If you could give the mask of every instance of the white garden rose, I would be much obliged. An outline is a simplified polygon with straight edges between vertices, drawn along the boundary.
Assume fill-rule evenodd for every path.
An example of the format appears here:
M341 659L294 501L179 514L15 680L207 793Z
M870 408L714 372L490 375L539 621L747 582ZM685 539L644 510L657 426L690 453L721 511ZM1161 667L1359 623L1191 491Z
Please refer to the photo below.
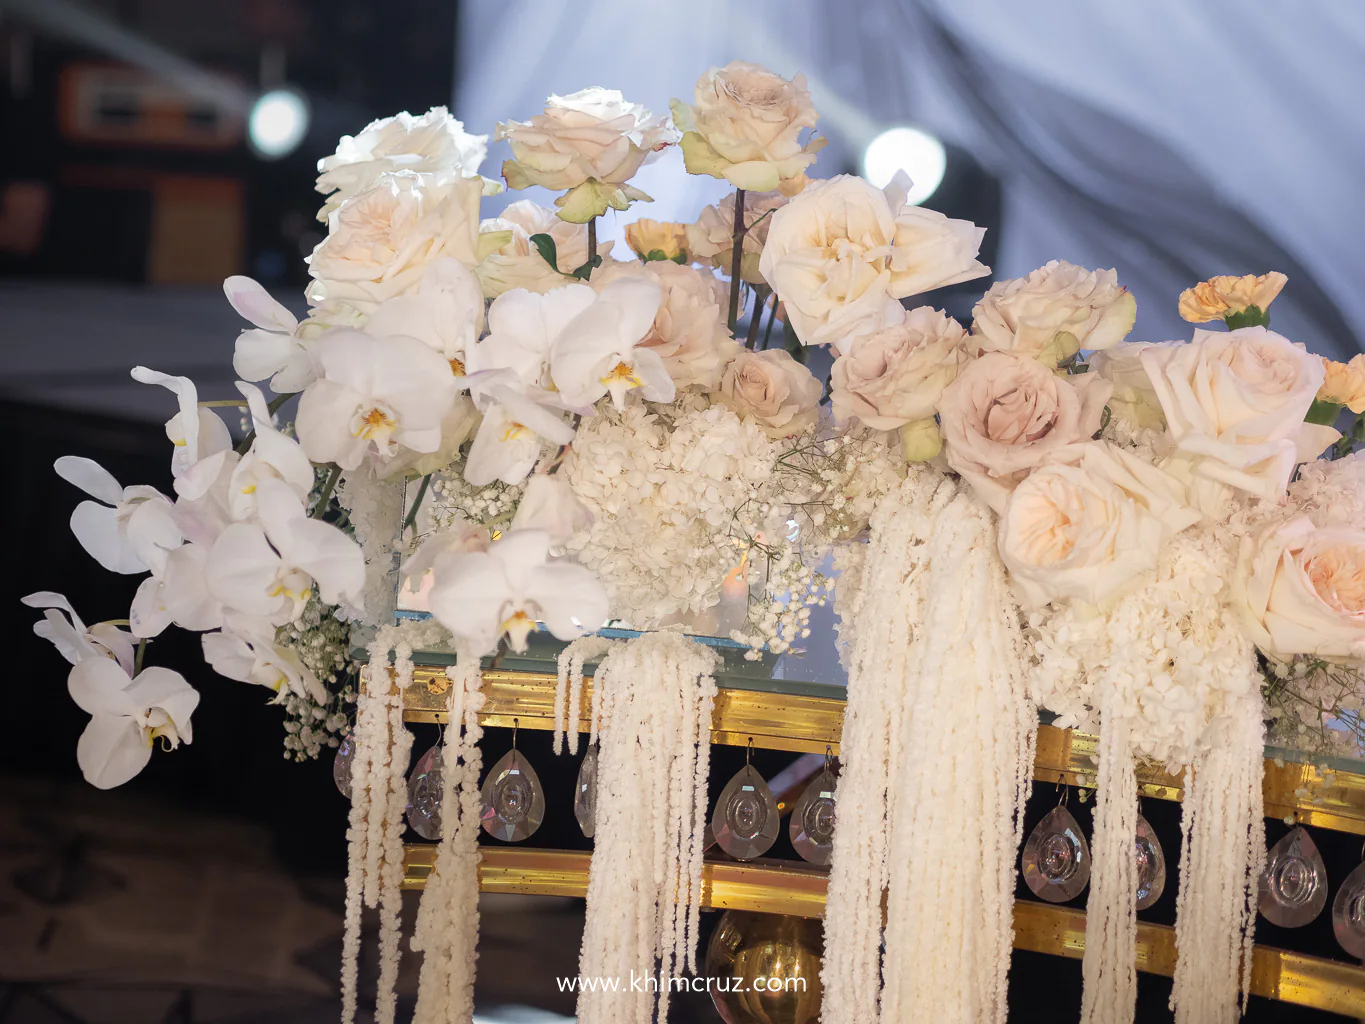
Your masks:
M1029 473L1045 463L1074 463L1082 457L1084 446L1098 429L1112 385L1092 373L1062 378L1035 360L1009 353L990 352L971 362L945 390L939 408L947 461L997 513L1002 510L1009 494Z
M590 284L599 292L610 283L625 277L646 278L657 282L662 289L662 298L651 330L639 344L654 350L661 358L676 387L699 386L711 391L718 386L723 369L740 350L726 324L726 295L719 281L709 273L668 261L655 261L644 263L609 262L591 275Z
M1137 307L1133 295L1118 284L1115 270L1091 271L1056 259L1022 278L995 282L973 309L972 340L978 353L986 351L1009 351L1056 366L1081 350L1103 350L1118 344L1133 328Z
M487 136L467 133L461 121L452 117L445 106L438 106L417 117L405 112L372 122L356 136L342 136L335 154L319 160L316 190L329 197L317 216L322 221L345 201L374 184L383 172L404 170L450 177L478 177L478 168L487 155ZM498 184L480 179L481 187L499 189Z
M309 273L314 279L307 289L308 300L316 307L309 316L314 323L330 326L358 325L380 303L399 295L412 294L419 288L426 267L437 258L450 257L471 268L480 262L480 246L505 241L504 235L479 235L478 209L482 186L477 178L458 178L441 181L435 176L405 171L383 174L374 186L345 202L329 216L329 235L317 246L309 260Z
M1189 345L1151 346L1139 354L1166 417L1169 435L1177 450L1169 468L1189 474L1192 484L1204 481L1214 487L1196 486L1198 504L1206 512L1215 513L1231 487L1271 500L1283 494L1296 463L1314 459L1341 435L1332 428L1302 422L1325 378L1322 360L1281 336L1259 325L1226 332L1197 329Z
M1232 584L1232 601L1254 642L1270 656L1285 661L1300 653L1338 662L1365 662L1365 531L1344 526L1315 527L1309 517L1300 515L1286 522L1272 524L1256 536L1244 538L1238 570Z
M844 175L812 183L774 214L760 261L760 272L784 304L788 320L803 344L833 344L845 352L854 338L902 322L905 314L898 300L931 289L984 276L990 270L975 259L985 229L905 202L907 180L901 173L884 192L859 177Z
M812 425L817 420L822 388L820 382L785 350L771 349L756 351L743 349L725 369L715 397L742 418L754 422L771 438L781 438L798 432Z
M543 113L526 122L505 121L497 126L496 139L509 141L514 158L503 163L503 176L513 190L535 185L567 193L556 201L561 219L583 224L609 207L623 211L634 199L650 199L644 193L625 184L633 176L649 154L679 140L679 134L666 117L658 117L639 104L627 102L619 91L592 87L567 96L550 95Z
M693 260L709 265L728 274L732 270L735 196L731 194L720 202L702 209L696 222L686 226L688 253ZM764 284L764 279L759 270L759 261L771 224L773 212L788 202L788 197L777 191L745 194L743 218L746 229L742 245L740 277L749 284Z
M1096 352L1088 359L1090 371L1113 384L1113 393L1108 402L1112 415L1136 428L1149 429L1164 429L1166 425L1165 417L1150 379L1141 361L1141 351L1154 346L1170 347L1182 343L1122 342L1113 347Z
M561 220L553 210L529 200L521 200L508 205L498 217L486 219L480 223L480 232L511 232L510 240L488 255L475 269L487 298L494 298L517 287L539 294L577 281L570 275L588 260L588 239L586 226ZM530 240L535 234L548 234L555 243L557 269L550 266ZM598 244L597 253L605 258L610 255L614 243L606 241Z
M1155 568L1160 551L1170 538L1203 517L1184 503L1184 489L1179 481L1120 447L1099 441L1081 445L1079 463L1044 465L1034 470L1010 493L1001 516L997 546L1024 605L1031 608L1069 597L1100 606L1117 595L1140 574Z
M681 143L688 172L726 179L740 189L764 192L778 188L781 182L800 177L828 140L813 138L803 144L801 133L816 124L818 118L802 75L789 80L756 64L736 60L723 68L713 68L700 77L694 91L694 106L675 99L671 105L676 125L684 132Z
M942 312L926 306L911 311L903 323L852 340L846 353L835 359L830 380L833 415L840 422L853 418L870 427L881 430L895 429L917 420L933 418L944 390L956 377L969 358L963 344L967 334L959 323Z

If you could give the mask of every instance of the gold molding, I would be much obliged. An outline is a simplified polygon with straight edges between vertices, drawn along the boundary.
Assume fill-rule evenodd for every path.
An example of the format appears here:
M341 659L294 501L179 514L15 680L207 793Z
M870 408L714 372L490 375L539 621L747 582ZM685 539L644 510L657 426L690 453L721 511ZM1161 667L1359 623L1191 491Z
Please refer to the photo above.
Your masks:
M702 906L713 909L735 909L813 918L823 917L828 876L817 868L785 862L740 863L708 860L703 867ZM1254 950L1251 991L1258 996L1354 1017L1365 1017L1365 968L1258 944ZM480 891L584 898L587 890L590 853L514 847L482 847L479 871ZM1075 909L1019 899L1014 908L1014 948L1074 959L1083 957L1085 940L1085 912ZM1176 957L1174 928L1139 921L1136 954L1137 970L1168 977L1173 974ZM428 843L405 846L405 889L422 889L431 870L437 847Z
M712 743L743 746L752 738L755 747L792 752L824 752L827 745L838 754L845 702L836 699L722 687L714 704ZM1331 787L1313 765L1265 760L1263 782L1266 816L1278 818L1292 816L1301 824L1365 836L1365 774L1335 771ZM485 703L479 722L486 727L512 727L514 718L523 729L553 730L554 674L490 669L482 674ZM1040 725L1034 771L1035 781L1096 786L1096 737ZM405 697L405 720L416 722L445 722L448 682L441 667L418 666ZM1144 797L1181 801L1184 787L1183 778L1169 775L1158 766L1139 764L1137 777ZM583 707L590 706L591 680L584 681ZM579 729L586 733L590 723L580 718Z

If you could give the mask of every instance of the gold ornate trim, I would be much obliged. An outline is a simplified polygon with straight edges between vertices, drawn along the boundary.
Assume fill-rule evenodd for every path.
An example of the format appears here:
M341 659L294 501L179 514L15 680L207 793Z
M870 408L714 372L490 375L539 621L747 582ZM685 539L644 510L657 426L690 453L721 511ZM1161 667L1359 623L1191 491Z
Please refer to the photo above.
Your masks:
M712 743L743 746L751 739L758 748L795 752L823 752L827 745L838 754L845 702L835 699L722 687L714 707ZM1291 815L1300 823L1365 836L1365 775L1335 771L1330 787L1313 765L1265 760L1263 782L1266 816L1280 818ZM555 676L543 673L492 669L482 674L486 701L479 720L486 727L511 727L515 718L522 729L552 730ZM1095 787L1097 739L1080 733L1040 725L1034 774L1035 780ZM417 722L445 722L448 684L442 668L419 666L406 696L405 720ZM1184 778L1167 774L1159 766L1139 765L1138 778L1143 794L1154 799L1182 800ZM583 705L590 705L591 678L584 683ZM580 719L579 728L586 733L590 722Z
M714 909L735 909L813 918L823 917L827 876L818 869L782 862L751 862L708 861L703 868L702 906ZM1365 1017L1365 968L1260 945L1254 951L1251 992L1263 997L1355 1017ZM588 888L589 852L506 847L481 848L480 889L486 892L584 897ZM1014 915L1014 948L1074 959L1084 956L1085 911L1022 900L1016 901ZM1136 954L1138 970L1168 977L1173 974L1176 957L1174 929L1168 926L1139 922ZM433 865L435 845L406 846L404 889L422 889Z

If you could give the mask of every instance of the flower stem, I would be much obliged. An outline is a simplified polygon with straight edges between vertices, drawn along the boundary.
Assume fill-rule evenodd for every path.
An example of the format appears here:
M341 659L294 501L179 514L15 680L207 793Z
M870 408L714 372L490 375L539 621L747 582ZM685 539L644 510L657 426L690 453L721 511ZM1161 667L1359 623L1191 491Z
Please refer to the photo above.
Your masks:
M596 216L589 220L587 225L588 247L588 263L591 267L595 259L597 252L597 243Z
M411 527L415 527L415 523L421 504L427 493L431 480L431 474L427 474L422 479L421 486L400 530L400 536Z
M728 323L729 328L733 332L738 319L741 281L741 264L743 252L743 242L746 231L744 220L744 199L745 193L743 189L736 189L734 209L734 219Z
M755 288L754 309L749 324L746 342L746 347L752 350L756 348L756 343L758 336L758 330L765 307L769 289L760 285Z
M134 660L133 675L136 676L141 673L143 666L146 646L148 642L146 638L141 638L135 651Z
M315 506L310 514L310 518L320 518L326 510L341 473L341 466L333 464Z
M769 346L770 338L776 318L776 311L778 303L776 295L774 293L772 306L764 333L763 338L762 348L766 350Z

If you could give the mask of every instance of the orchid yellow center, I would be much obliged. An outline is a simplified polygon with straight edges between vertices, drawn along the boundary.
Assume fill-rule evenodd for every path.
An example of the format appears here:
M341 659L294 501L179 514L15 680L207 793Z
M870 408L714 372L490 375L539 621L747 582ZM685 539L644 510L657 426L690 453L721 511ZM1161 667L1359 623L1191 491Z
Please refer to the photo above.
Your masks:
M352 424L352 435L366 440L379 440L382 444L397 427L397 422L387 409L376 406L357 414Z
M515 421L509 421L505 427L501 439L502 442L511 442L531 435L532 431L524 425Z
M525 610L519 609L501 623L500 630L507 634L512 649L517 652L525 651L527 644L527 636L535 629L535 620Z
M632 367L621 360L607 375L600 378L600 382L609 388L614 384L620 382L625 383L627 389L640 386L642 382Z
M461 359L457 358L450 358L449 363L453 375L459 377L465 375L466 370L465 365Z

